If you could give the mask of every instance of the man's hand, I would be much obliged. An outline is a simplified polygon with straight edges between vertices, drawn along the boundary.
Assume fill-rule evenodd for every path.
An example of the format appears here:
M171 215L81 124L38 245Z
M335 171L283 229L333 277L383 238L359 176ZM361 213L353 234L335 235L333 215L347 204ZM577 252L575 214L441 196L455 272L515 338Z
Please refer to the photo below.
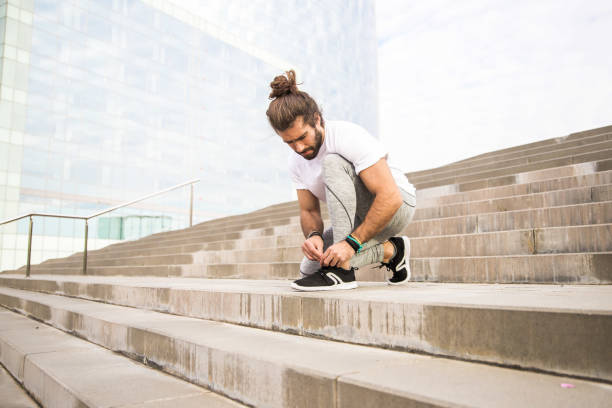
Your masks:
M319 236L315 235L305 240L302 246L302 250L306 257L311 260L316 261L320 261L323 254L322 250L324 246L323 239Z
M323 266L335 266L340 265L346 261L350 260L355 253L355 250L345 241L341 241L329 247L322 256L320 263Z

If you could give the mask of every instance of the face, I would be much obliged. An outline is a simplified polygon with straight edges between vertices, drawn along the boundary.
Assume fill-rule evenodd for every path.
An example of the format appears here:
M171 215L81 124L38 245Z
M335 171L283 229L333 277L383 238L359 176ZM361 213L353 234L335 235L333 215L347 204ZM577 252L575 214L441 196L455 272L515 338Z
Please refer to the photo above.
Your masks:
M297 153L308 160L314 159L317 155L322 145L324 136L324 130L320 125L320 120L317 116L314 128L308 124L305 124L303 120L303 116L298 116L291 127L283 131L277 131L285 143L286 143Z

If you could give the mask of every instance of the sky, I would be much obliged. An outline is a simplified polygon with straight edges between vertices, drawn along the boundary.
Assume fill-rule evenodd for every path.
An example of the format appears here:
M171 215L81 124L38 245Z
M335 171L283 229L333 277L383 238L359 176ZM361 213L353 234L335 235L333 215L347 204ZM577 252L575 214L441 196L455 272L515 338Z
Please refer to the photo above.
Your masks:
M501 1L469 0L376 0L379 72L379 135L390 150L404 152L404 171L429 169L487 152L540 140L565 136L571 133L612 124L612 0L505 0Z

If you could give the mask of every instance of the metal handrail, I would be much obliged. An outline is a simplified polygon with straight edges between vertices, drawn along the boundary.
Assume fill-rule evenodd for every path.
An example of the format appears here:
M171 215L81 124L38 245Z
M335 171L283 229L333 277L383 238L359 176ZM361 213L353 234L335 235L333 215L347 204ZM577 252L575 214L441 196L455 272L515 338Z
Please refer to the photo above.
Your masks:
M85 238L84 247L83 270L83 274L86 274L87 262L88 223L88 220L126 206L166 193L190 184L190 199L189 222L190 228L193 224L193 184L198 183L201 179L195 179L148 195L126 203L97 212L85 217L83 216L57 214L41 213L30 213L0 222L0 226L6 224L25 218L29 217L29 227L26 277L30 277L31 251L33 224L32 217L37 216L62 218L81 219L85 221Z

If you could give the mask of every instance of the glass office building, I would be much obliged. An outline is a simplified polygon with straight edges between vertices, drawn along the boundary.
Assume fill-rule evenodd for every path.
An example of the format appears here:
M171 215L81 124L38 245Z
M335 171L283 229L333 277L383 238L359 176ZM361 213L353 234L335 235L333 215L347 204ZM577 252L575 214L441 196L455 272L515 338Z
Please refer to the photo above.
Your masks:
M195 178L202 179L195 187L194 222L248 211L295 198L286 170L287 148L269 127L265 116L271 79L289 68L296 69L301 86L318 101L327 119L343 119L358 123L377 135L377 66L374 7L373 0L295 1L265 0L184 1L158 0L0 0L0 221L33 212L86 215ZM89 221L89 248L97 248L121 240L188 225L188 189L181 189ZM33 263L83 250L84 221L53 218L34 218ZM20 266L26 263L28 219L0 226L0 271Z

